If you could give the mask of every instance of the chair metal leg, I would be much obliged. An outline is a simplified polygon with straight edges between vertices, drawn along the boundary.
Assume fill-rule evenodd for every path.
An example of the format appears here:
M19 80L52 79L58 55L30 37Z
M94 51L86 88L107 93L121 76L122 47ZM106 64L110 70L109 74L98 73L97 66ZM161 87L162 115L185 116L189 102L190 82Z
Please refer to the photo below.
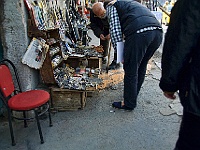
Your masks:
M49 126L52 127L53 126L51 117L50 106L48 106L49 108L48 107L49 120ZM47 105L49 105L48 103Z
M43 136L42 133L40 124L37 110L35 108L34 113L35 111L35 116L37 123L39 133L41 141L41 144L45 143L44 142Z
M16 144L14 137L14 134L12 124L12 119L10 110L8 108L8 118L10 131L12 143L12 146L15 146Z
M27 122L27 121L28 120L24 119L24 128L28 127ZM26 118L26 112L24 110L23 113L23 117Z

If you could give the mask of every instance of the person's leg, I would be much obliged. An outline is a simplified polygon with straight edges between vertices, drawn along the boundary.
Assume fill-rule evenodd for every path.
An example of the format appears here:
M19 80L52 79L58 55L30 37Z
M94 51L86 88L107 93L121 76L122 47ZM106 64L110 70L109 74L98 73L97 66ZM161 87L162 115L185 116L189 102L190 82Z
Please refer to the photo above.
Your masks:
M126 107L132 108L132 109L136 107L137 103L137 96L145 77L146 69L148 61L151 58L153 54L162 42L162 31L158 30L154 30L156 31L149 31L137 34L134 34L128 37L126 37L126 39L124 47L124 63L123 65L125 74L124 77L124 103Z
M125 42L124 55L124 69L125 73L124 78L124 103L127 107L134 108L136 107L137 103L137 96L140 89L144 80L147 66L147 64L149 60L162 42L162 31L158 30L154 30L156 31L149 31L137 34L135 34L127 38Z
M162 31L158 30L153 30L155 31L144 32L144 36L147 38L152 39L152 41L150 41L150 43L142 60L139 66L138 71L138 77L137 94L138 94L144 81L145 76L148 62L153 55L154 53L159 47L162 41L163 34ZM148 34L150 35L147 35Z
M104 49L103 54L102 63L105 64L106 62L106 58L104 58L108 55L109 43L110 40L101 40L100 38L100 45L104 46L103 47L103 51Z
M175 150L199 150L200 148L200 116L197 116L191 113L184 111L182 120L179 133L179 137L176 144Z
M144 54L145 54L145 50L143 46L146 44L141 41L143 41L142 37L138 34L134 34L126 38L124 46L124 62L123 66L124 70L124 102L125 106L132 108L135 108L137 104L136 102L137 98L137 92L138 74L138 68L142 59Z
M101 40L100 38L100 45L104 46L103 47L104 52L103 53L103 57L106 57L108 55L109 43L110 40Z
M101 40L100 38L100 45L102 45L104 50L103 55L104 58L103 59L104 64L106 60L105 58L108 54L109 47L110 45L109 44L110 40ZM114 57L110 65L109 66L108 70L109 68L109 70L118 69L120 68L120 63L117 63L117 54L118 53L114 52Z
M139 64L138 63L142 58L141 53L140 55L141 48L140 48L142 44L140 44L141 42L139 34L134 34L126 38L124 45L124 61L123 65L124 73L124 103L118 102L114 102L113 105L114 107L123 109L122 107L123 103L126 107L133 109L136 107L137 92L138 68Z

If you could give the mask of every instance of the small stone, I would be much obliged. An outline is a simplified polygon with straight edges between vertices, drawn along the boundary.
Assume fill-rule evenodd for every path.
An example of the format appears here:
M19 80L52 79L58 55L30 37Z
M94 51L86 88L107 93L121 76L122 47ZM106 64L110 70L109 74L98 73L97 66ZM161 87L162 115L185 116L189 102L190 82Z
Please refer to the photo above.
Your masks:
M162 108L158 111L164 116L168 116L176 113L173 109L167 108Z
M110 110L110 113L114 113L116 111L114 110Z

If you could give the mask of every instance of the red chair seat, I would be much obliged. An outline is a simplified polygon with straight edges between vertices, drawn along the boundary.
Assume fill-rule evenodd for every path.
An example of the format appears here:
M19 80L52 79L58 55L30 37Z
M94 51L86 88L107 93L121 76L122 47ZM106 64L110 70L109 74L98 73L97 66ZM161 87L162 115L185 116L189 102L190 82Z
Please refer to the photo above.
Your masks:
M8 104L11 109L16 110L30 110L38 107L46 103L50 98L50 96L48 92L43 90L31 90L29 91L28 91L21 93L18 94L9 99Z

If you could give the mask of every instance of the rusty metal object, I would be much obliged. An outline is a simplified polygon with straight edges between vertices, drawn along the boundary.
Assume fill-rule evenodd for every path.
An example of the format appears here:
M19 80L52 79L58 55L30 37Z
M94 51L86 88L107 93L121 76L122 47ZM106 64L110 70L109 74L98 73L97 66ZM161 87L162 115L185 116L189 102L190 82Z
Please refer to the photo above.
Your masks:
M110 60L110 56L112 44L110 40L109 46L108 55L108 59L106 69L106 73L108 73L108 71Z

